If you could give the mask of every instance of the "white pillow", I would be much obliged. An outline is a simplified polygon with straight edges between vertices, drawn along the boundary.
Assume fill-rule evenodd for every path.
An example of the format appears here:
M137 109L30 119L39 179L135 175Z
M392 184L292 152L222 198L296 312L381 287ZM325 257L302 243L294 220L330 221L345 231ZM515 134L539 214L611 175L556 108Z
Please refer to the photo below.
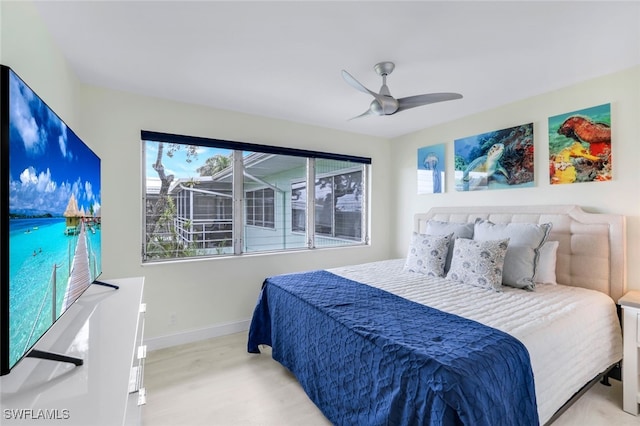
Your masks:
M453 234L442 236L420 234L413 232L407 257L404 268L407 271L420 273L430 276L443 277L444 273L445 263L449 247Z
M474 239L479 241L505 239L509 239L509 246L504 263L503 280L504 285L530 290L535 288L534 276L538 259L538 251L545 241L551 229L551 224L515 223L505 223L497 224L481 219L477 219L474 228Z
M509 240L505 239L492 241L482 241L458 238L454 243L453 255L450 269L446 277L451 280L483 288L501 291L503 276L503 267L508 247Z
M534 277L534 282L538 284L550 284L557 285L556 276L556 264L557 250L559 246L559 241L546 241L542 246L539 251L538 263Z

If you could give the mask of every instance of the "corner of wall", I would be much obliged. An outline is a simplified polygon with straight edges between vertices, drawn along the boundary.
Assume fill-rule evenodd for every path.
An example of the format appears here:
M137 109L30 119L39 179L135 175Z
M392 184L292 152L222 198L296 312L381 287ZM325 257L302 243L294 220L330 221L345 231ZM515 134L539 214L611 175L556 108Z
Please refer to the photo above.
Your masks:
M80 110L78 98L79 87L81 83L54 42L35 5L32 1L0 1L0 59L3 64L12 68L60 117L63 121L78 133L79 123L78 114Z

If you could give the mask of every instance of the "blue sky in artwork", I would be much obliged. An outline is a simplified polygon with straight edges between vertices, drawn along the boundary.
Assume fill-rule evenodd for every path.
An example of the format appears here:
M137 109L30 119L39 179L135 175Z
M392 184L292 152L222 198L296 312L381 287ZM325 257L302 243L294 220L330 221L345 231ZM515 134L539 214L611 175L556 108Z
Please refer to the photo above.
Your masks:
M68 204L71 194L75 196L79 209L98 211L101 205L100 160L77 136L12 70L9 79L9 94L10 98L9 117L9 160L10 178L9 187L11 212L19 212L28 211L33 214L49 213L55 216L61 216Z

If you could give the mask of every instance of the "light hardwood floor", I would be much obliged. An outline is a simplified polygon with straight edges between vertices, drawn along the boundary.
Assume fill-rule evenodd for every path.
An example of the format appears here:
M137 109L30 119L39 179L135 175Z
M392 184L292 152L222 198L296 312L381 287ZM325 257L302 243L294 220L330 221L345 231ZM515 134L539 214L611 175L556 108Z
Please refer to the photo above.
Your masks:
M143 408L143 426L247 425L310 426L331 424L306 395L294 377L278 363L271 358L270 348L265 347L260 355L250 354L246 352L247 333L239 333L190 344L149 352L145 369L145 384L147 391L147 404ZM561 426L640 425L640 419L621 410L622 390L620 382L612 380L612 387L606 387L598 383L555 422L553 426Z

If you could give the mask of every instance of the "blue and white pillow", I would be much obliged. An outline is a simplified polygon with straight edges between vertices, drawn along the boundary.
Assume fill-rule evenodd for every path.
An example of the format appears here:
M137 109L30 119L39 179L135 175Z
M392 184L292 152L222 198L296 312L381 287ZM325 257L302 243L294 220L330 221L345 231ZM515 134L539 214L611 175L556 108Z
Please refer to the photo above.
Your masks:
M455 240L451 264L449 271L446 277L451 280L478 287L501 291L503 276L503 268L509 242L508 239L489 241L482 241L459 238Z
M431 219L432 220L427 221L425 234L432 235L446 235L453 234L453 241L457 238L463 238L472 239L474 230L474 222L466 222L462 223L454 222L448 222ZM449 269L450 267L454 243L452 242L449 247L447 258L445 265L445 274Z
M409 249L404 268L407 271L420 273L428 276L443 277L445 272L445 264L450 243L452 239L452 234L442 236L430 235L413 232Z

